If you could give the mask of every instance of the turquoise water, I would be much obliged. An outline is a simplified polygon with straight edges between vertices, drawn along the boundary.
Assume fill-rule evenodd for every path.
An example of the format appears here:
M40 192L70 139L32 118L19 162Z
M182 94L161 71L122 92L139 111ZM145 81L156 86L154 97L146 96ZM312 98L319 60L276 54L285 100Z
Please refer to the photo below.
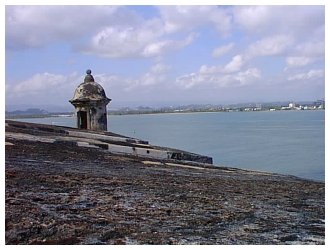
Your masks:
M277 111L275 112L235 112L203 113L170 114L134 115L108 116L108 129L113 132L146 140L151 144L172 147L213 157L214 164L240 168L294 175L305 178L324 181L325 175L325 111ZM74 117L54 117L49 118L21 119L31 122L69 126L75 127Z

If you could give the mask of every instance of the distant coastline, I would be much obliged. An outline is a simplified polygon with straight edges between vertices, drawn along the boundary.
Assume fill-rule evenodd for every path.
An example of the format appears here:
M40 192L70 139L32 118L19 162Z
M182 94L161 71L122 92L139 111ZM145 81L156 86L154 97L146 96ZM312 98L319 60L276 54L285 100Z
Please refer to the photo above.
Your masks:
M128 108L124 108L117 110L109 110L107 115L126 115L149 114L166 114L189 113L200 113L229 112L261 112L288 111L297 110L301 111L312 110L325 110L324 104L316 106L317 105L293 106L276 106L254 107L252 106L234 107L198 106L175 107L153 108L148 107ZM6 111L5 116L6 119L35 118L60 117L73 117L75 112L47 112L46 110L36 109L29 109L24 111L19 110L13 111Z

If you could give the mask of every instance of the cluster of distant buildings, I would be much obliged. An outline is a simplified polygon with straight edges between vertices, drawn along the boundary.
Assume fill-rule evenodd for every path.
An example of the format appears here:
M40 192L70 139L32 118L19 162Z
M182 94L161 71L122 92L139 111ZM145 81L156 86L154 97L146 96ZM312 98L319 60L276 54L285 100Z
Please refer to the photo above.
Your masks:
M171 107L163 108L159 110L153 110L153 109L146 111L145 109L143 113L147 113L151 112L160 113L170 113L174 112L174 113L197 112L239 112L262 111L269 111L292 110L325 110L325 100L318 100L314 102L302 103L291 102L287 103L273 103L251 104L241 104L225 106L207 105L191 105L180 107Z
M310 110L325 109L325 101L323 100L317 100L317 101L309 105L303 105L292 102L289 103L288 106L283 106L282 105L281 110ZM270 111L274 111L274 109L270 109Z
M318 101L307 103L302 103L290 102L287 104L267 104L269 103L261 104L250 105L243 107L233 107L221 108L223 109L218 111L224 111L228 112L235 111L241 111L245 112L252 111L269 111L290 110L324 110L325 108L325 101L323 100L316 100Z
M239 112L262 111L269 111L292 110L324 110L325 108L325 101L323 100L318 100L314 102L304 103L298 103L294 102L284 103L273 103L253 104L249 104L231 105L227 107L213 107L215 106L209 107L202 107L199 109L186 109L174 110L174 112L190 112L188 111L197 112Z

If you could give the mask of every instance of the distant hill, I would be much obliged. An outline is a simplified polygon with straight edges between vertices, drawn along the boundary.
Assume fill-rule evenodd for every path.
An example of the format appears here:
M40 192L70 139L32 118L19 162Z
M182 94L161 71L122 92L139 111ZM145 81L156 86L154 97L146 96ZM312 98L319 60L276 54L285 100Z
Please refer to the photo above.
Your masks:
M8 111L5 112L6 116L11 116L28 115L48 115L49 113L48 111L41 109L35 108L31 108L23 111L22 110Z

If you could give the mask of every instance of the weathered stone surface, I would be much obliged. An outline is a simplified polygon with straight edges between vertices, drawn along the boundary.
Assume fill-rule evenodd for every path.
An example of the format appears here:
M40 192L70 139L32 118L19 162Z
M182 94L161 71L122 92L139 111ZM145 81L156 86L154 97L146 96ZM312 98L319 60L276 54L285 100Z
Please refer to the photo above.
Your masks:
M44 125L31 123L26 123L8 120L6 124L7 130L6 137L18 140L26 140L53 143L69 143L72 145L77 145L83 147L88 147L104 149L116 154L137 156L158 159L168 159L184 161L191 161L212 164L212 158L207 156L200 155L180 150L156 146L149 145L147 141L127 137L103 131L94 131L82 130L71 128L48 125ZM17 129L24 129L25 133L15 132L11 132L9 131Z
M23 140L6 136L6 141L14 145L6 146L5 165L6 182L5 197L5 218L6 244L324 244L325 230L325 222L324 183L309 181L294 177L222 167L203 167L203 164L198 164L113 155L103 149L81 147L66 142L60 143L49 143L38 140ZM6 133L33 133L38 137L44 136L48 138L51 132L39 130L6 126Z

